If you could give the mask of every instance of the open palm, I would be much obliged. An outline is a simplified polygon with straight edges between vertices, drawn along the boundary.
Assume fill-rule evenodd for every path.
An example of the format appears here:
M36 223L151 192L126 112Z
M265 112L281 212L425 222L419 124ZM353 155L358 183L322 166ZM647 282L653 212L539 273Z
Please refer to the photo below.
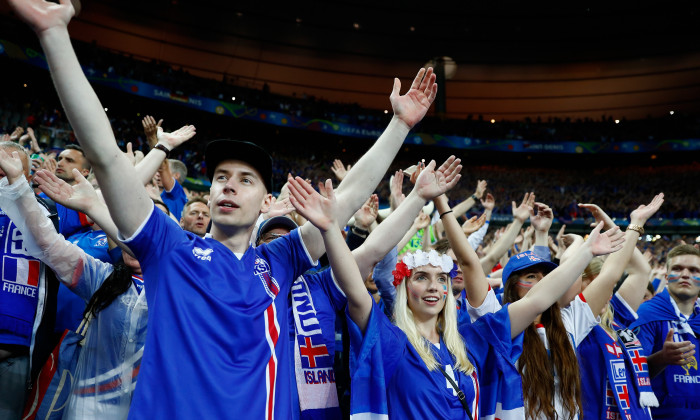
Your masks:
M52 173L46 170L38 171L35 176L35 180L39 185L40 190L54 201L68 208L85 213L89 213L93 205L100 202L97 193L93 187L80 173L77 169L73 169L73 174L76 180L76 184L72 186L64 181L58 178Z
M435 81L435 75L431 67L426 70L422 68L417 74L408 92L404 95L400 95L401 84L398 78L395 79L393 89L390 98L394 115L403 121L409 128L413 128L426 114L436 96L438 87Z
M18 16L29 25L37 34L54 27L67 27L68 23L75 14L75 10L70 0L60 0L60 4L44 1L46 0L8 0L8 2Z
M325 185L321 183L319 185L320 194L307 182L300 177L292 178L291 175L288 179L288 183L290 194L290 200L298 212L320 230L326 232L338 223L335 222L335 214L336 202L331 179L326 180Z
M435 171L436 164L434 160L429 163L421 172L416 181L415 189L419 196L426 201L434 198L448 191L455 186L461 177L460 172L462 168L461 160L451 156Z

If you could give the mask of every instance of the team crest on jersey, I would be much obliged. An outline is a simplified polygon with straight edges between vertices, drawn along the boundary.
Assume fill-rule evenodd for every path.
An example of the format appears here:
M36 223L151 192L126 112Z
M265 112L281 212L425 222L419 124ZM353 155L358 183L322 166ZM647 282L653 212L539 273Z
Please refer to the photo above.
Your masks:
M266 292L270 297L274 299L278 294L280 289L279 285L276 280L272 277L269 264L262 258L257 257L255 261L254 268L254 273L261 281L264 287Z
M209 248L207 249L203 249L198 247L194 247L192 251L194 256L198 259L204 261L211 261L211 254L213 253L213 249Z
M107 238L105 237L101 238L100 238L96 241L95 246L99 247L103 247L107 246Z

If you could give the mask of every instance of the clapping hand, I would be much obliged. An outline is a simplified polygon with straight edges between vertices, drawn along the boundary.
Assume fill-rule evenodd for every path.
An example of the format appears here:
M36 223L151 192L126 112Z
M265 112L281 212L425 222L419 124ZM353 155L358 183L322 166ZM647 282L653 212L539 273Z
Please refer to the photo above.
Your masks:
M398 78L395 78L393 88L390 99L395 116L405 123L410 129L423 119L434 100L436 96L438 87L435 82L436 77L431 66L427 70L422 68L418 72L408 92L400 96L401 84Z

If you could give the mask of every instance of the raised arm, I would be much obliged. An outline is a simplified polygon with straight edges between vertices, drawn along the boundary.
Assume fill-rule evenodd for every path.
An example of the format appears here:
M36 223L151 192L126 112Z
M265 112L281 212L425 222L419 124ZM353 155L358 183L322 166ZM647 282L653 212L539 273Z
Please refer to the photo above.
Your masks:
M475 251L469 244L466 236L456 219L455 214L449 207L447 196L442 195L433 200L440 215L451 247L457 259L459 265L463 273L463 277L465 281L465 291L470 304L475 307L481 306L488 291L488 284L485 275L478 257Z
M6 175L0 182L0 206L4 212L13 222L22 234L21 241L23 247L31 256L40 260L53 269L63 283L70 287L75 286L71 283L77 278L73 275L82 271L82 265L85 254L80 248L64 240L62 236L56 232L52 221L48 218L46 209L38 202L22 171L22 163L17 152L10 156L4 150L0 148L0 166Z
M64 181L58 178L51 172L44 170L39 171L35 176L35 180L39 185L39 189L54 201L66 207L86 214L108 237L112 241L123 250L133 256L131 250L119 240L118 230L112 219L106 206L102 200L89 182L81 175L77 169L73 169L73 173L77 184L71 186Z
M406 94L400 96L401 82L395 78L393 90L390 97L394 115L386 130L369 150L350 170L338 187L336 193L338 208L336 218L341 224L345 224L367 199L379 183L396 155L409 131L424 117L435 98L437 91L437 86L432 68L420 70L416 76L410 89ZM315 260L322 255L324 251L322 242L319 237L320 233L310 224L306 224L299 229L311 257Z
M320 190L327 198L323 197L308 184L299 177L289 180L290 200L300 214L316 226L321 232L329 261L336 281L347 297L348 303L348 312L352 320L364 331L366 327L372 308L372 298L367 292L362 277L355 261L341 234L335 215L337 211L337 205L330 178L325 184L318 185Z
M628 227L625 232L626 243L620 252L615 253L609 256L604 263L600 273L583 292L586 301L594 314L599 314L611 297L614 287L622 275L635 249L640 233L635 226L638 226L640 230L649 218L657 211L663 202L663 192L654 197L648 205L641 205L630 214L630 226L633 228Z
M354 256L363 279L371 272L373 266L383 258L390 250L396 246L411 225L426 201L430 200L454 187L459 180L462 167L459 160L452 156L435 171L436 162L432 161L420 174L412 191L406 199L371 233L363 244L353 252Z
M514 338L527 328L536 318L540 314L556 302L567 291L580 275L593 257L599 255L603 255L617 251L623 247L624 236L617 227L601 234L604 223L600 223L591 233L588 239L563 263L543 278L521 299L509 305L509 316L511 323L511 336Z
M482 197L488 185L486 180L477 180L477 186L474 193L471 196L454 206L452 209L456 216L461 216L467 213L467 211L473 207Z
M165 153L160 150L152 148L150 152L135 166L136 173L138 178L143 185L148 184L164 162L167 162ZM169 149L172 150L193 137L196 133L194 126L186 125L171 133L165 132L159 125L156 129L156 139L162 144L167 144ZM164 187L168 190L172 189L174 185L174 181L168 165L168 171L170 182L166 184L166 180L161 176Z
M529 216L530 212L534 205L535 196L534 193L526 193L520 205L516 206L516 202L512 202L513 221L505 233L501 235L497 242L490 247L488 253L480 261L484 273L490 273L493 268L501 257L513 244L522 226Z
M113 132L103 107L84 74L72 47L67 28L68 23L75 13L70 0L60 0L60 5L42 0L7 0L17 15L31 26L36 33L44 51L55 86L67 116L103 190L105 199L116 224L123 235L131 237L154 207L143 186L135 175L133 167L117 146Z

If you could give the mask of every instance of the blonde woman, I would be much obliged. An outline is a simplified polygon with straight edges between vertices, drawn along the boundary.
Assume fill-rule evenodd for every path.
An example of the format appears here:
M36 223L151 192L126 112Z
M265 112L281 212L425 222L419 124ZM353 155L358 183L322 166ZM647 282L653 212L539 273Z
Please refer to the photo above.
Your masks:
M394 314L397 323L393 326L367 293L358 269L337 227L335 216L335 200L330 180L320 187L322 196L300 178L290 179L290 199L299 212L321 230L335 279L348 298L348 314L350 319L352 382L351 414L363 418L431 418L454 419L479 418L480 383L493 383L502 372L483 369L483 364L489 353L496 352L508 361L512 352L512 339L525 329L540 312L554 303L568 288L594 255L602 255L619 249L624 239L617 228L601 235L602 224L593 231L588 240L568 262L550 273L527 297L458 331L454 298L451 292L451 274L456 271L451 258L433 251L407 254L398 265L394 276L397 293ZM433 186L433 197L445 192L457 182L440 171L434 171L435 162L431 160L420 180ZM485 276L474 250L462 250L471 257L461 267L465 276ZM447 211L446 197L441 196L439 210L443 216Z

